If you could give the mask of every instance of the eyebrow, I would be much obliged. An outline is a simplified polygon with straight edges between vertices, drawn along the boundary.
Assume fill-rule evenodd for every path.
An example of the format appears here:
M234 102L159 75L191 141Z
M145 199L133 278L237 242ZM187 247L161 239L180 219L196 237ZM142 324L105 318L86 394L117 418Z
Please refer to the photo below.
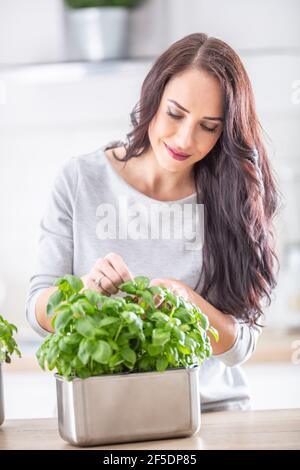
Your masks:
M191 113L181 105L174 100L172 99L168 99L168 101L172 102L174 104L179 108L184 111L188 113ZM221 117L212 117L204 116L203 119L212 120L217 120L222 122L225 120Z

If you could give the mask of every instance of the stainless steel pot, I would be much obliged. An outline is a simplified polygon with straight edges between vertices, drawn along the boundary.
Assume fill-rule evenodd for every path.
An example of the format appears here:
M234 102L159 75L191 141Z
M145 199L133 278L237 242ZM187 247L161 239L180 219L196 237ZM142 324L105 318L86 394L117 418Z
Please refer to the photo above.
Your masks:
M197 432L200 428L200 396L198 382L199 365L188 368L182 368L167 370L163 372L148 372L113 374L68 381L56 374L58 417L59 432L62 438L72 444L82 446L91 446L111 443L158 439L188 436Z
M128 29L129 13L128 8L120 7L92 7L90 8L67 9L65 14L66 34L66 42L68 58L75 60L83 60L96 61L104 59L115 59L128 57Z

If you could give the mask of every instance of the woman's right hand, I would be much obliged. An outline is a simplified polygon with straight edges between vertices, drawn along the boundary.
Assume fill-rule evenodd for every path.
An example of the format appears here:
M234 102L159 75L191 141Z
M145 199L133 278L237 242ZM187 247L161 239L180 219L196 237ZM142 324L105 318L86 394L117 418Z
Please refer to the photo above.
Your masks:
M119 287L122 283L133 279L133 276L128 267L121 256L116 253L111 252L104 257L97 260L89 273L81 277L85 288L91 289L103 294L110 296L111 294L115 294L119 291ZM101 279L101 285L96 283Z

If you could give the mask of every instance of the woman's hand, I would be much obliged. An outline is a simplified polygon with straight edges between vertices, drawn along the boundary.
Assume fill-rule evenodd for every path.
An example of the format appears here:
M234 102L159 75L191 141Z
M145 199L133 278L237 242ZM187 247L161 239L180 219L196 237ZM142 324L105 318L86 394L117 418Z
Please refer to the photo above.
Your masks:
M153 285L159 286L163 286L171 290L174 294L182 297L186 300L188 301L192 301L194 292L188 285L178 280L174 279L161 279L155 278L157 279L152 279L150 283L150 286L155 286Z
M111 294L115 294L119 291L119 287L122 283L133 279L133 276L121 256L113 252L108 254L103 258L97 260L89 273L81 277L85 288L91 289L103 294L110 296Z

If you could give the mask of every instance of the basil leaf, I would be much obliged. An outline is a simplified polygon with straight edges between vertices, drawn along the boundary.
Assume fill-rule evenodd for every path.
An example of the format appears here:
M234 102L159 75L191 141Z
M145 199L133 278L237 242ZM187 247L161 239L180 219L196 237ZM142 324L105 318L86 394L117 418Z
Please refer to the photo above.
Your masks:
M93 352L92 356L95 361L100 363L103 364L107 364L109 361L112 355L112 349L111 347L106 341L100 340L97 344L96 350Z
M51 294L51 295L48 300L47 306L46 308L47 316L49 316L55 313L55 309L64 299L64 295L62 291L58 290Z

